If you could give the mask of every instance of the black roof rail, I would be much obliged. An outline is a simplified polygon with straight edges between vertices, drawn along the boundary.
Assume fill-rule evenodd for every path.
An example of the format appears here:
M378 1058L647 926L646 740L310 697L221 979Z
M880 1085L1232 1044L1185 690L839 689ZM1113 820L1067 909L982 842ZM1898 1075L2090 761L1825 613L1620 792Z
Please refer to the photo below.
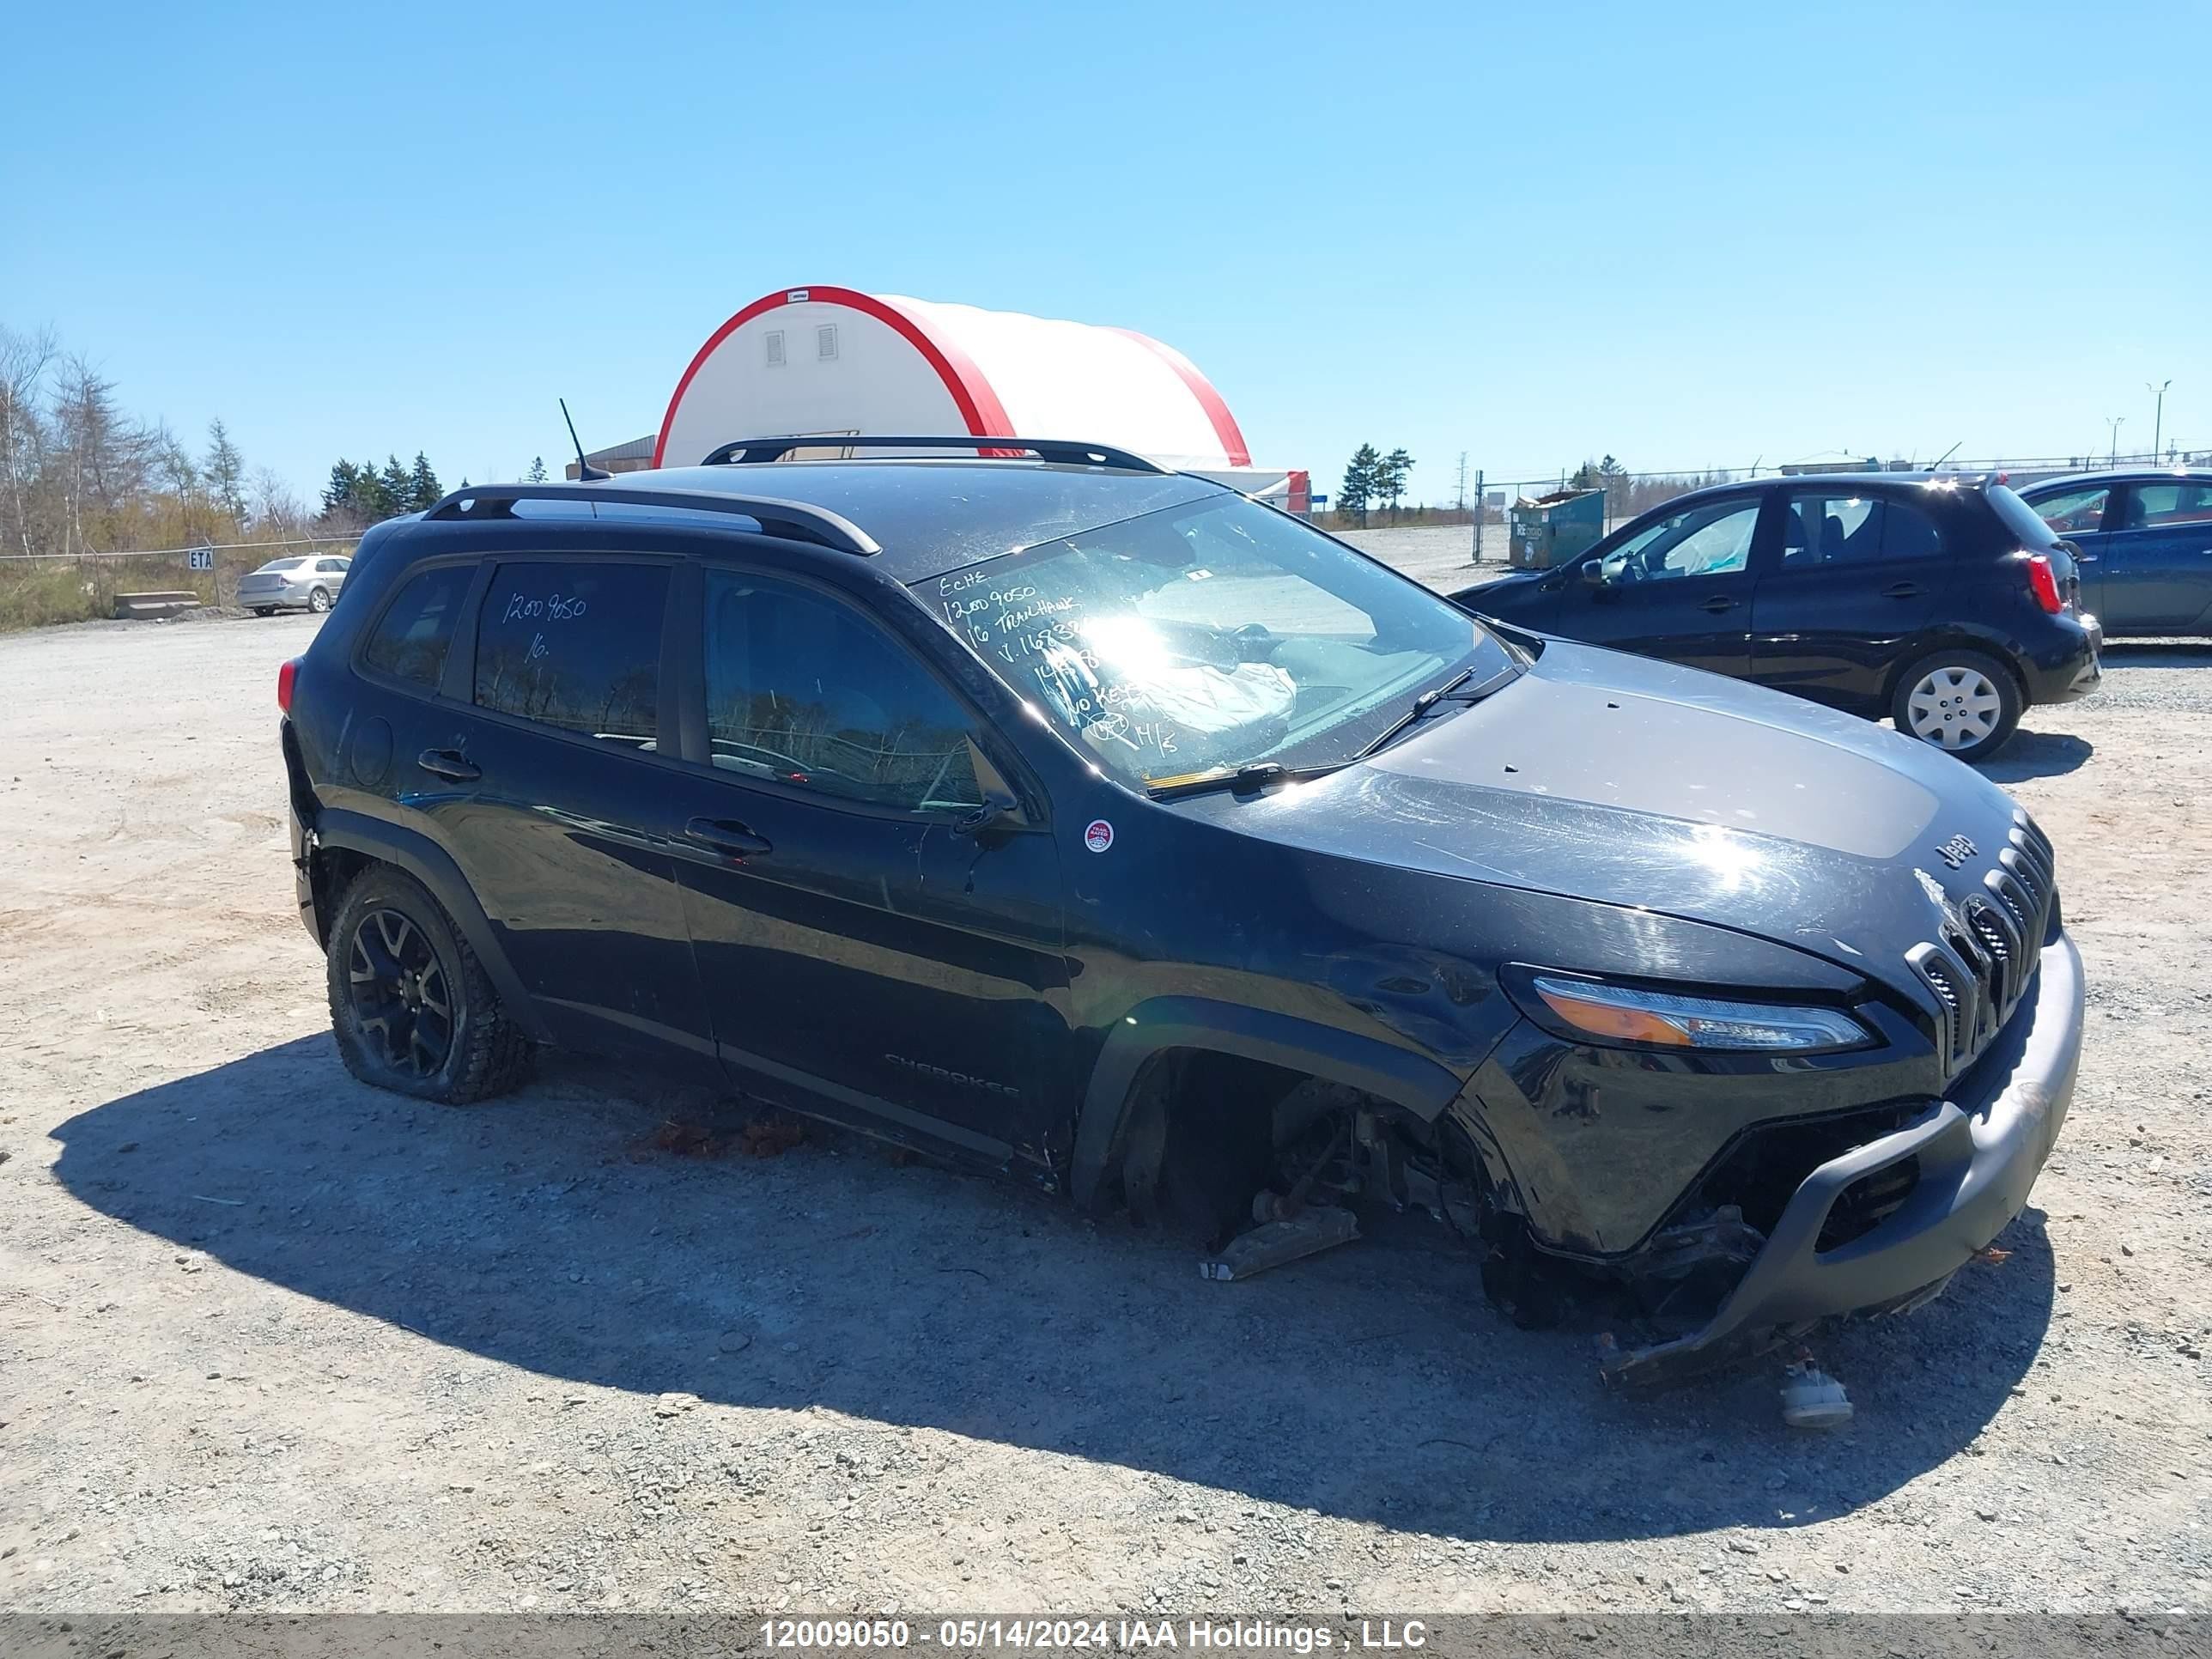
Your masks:
M750 438L724 444L708 454L702 465L772 463L800 448L875 448L1022 451L1050 463L1109 467L1117 470L1164 475L1167 470L1134 453L1111 446L1075 441L980 434L937 435L815 434Z
M832 510L775 497L658 487L613 486L598 481L550 483L522 483L467 487L450 493L423 514L429 520L514 517L514 504L525 501L564 501L586 505L623 505L726 514L752 518L770 535L820 544L837 550L870 557L882 551L880 545L856 525Z

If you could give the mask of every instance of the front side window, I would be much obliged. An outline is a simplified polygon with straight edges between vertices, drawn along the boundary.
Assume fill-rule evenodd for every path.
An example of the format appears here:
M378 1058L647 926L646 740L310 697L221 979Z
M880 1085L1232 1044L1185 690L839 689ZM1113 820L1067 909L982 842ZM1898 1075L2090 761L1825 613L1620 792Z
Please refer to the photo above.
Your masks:
M656 733L661 633L668 580L667 568L658 565L549 562L501 563L486 592L479 615L474 699L479 706L615 743L641 748L653 747Z
M1704 503L1665 517L1635 534L1604 557L1601 568L1607 582L1626 582L1729 574L1747 570L1759 508L1759 501L1738 498Z
M363 660L370 668L428 689L439 684L458 615L476 570L471 565L449 565L421 571L402 585L373 629L363 649Z
M2101 487L2070 490L2041 498L2032 504L2035 512L2051 529L2062 535L2094 532L2100 530L2111 489Z
M704 663L710 760L717 769L842 799L915 812L957 811L982 805L969 718L959 704L906 647L842 603L808 588L712 568L705 573Z
M2126 529L2155 529L2173 526L2212 524L2212 483L2183 482L2138 484L2131 488Z
M1406 711L1409 698L1464 668L1480 684L1519 660L1471 617L1431 592L1289 517L1242 498L1210 495L926 579L913 590L1013 690L1105 768L1140 787L1262 763L1297 769L1346 763Z

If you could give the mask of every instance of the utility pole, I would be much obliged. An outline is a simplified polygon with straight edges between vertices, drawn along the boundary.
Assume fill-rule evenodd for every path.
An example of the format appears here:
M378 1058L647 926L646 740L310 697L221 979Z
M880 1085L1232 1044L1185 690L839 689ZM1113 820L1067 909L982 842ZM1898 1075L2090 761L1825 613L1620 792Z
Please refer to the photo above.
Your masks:
M1474 516L1473 562L1478 564L1481 562L1483 548L1483 530L1486 498L1484 471L1479 467L1476 473L1475 495Z
M2158 459L2160 441L2162 432L2162 404L2164 392L2172 384L2171 378L2155 386L2147 381L2146 388L2154 392L2156 400L2154 417L2154 434L2150 457L2154 464Z
M1466 510L1468 452L1460 452L1456 471L1456 485L1457 506L1462 510Z
M2111 434L2110 451L2108 457L2108 465L2117 465L2117 433L2118 426L2124 422L2125 416L2107 417Z

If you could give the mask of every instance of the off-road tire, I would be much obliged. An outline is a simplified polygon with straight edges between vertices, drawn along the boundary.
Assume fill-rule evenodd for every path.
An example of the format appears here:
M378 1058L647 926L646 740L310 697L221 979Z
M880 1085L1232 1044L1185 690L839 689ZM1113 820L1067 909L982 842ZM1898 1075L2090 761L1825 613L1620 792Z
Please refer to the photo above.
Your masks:
M1892 720L1900 733L1923 741L1957 759L1971 763L1988 758L2012 738L2024 711L2025 697L2020 680L2009 666L1986 653L1960 647L1936 650L1912 664L1898 678L1892 700ZM1928 683L1939 673L1965 679L1966 685L1954 690L1962 693L1985 686L1997 699L1994 721L1978 739L1954 746L1939 738L1935 729L1916 730L1914 702L1916 693L1929 696ZM1936 686L1932 693L1938 696L1949 688Z
M372 1085L446 1104L467 1104L509 1091L526 1079L532 1060L532 1045L505 1013L483 967L443 908L416 879L389 866L374 865L348 887L333 921L326 955L326 981L333 1032L341 1059L354 1077ZM385 1039L365 1025L353 980L356 934L377 916L400 919L417 932L434 959L450 1011L449 1035L438 1064L419 1074L403 1069L389 1059Z

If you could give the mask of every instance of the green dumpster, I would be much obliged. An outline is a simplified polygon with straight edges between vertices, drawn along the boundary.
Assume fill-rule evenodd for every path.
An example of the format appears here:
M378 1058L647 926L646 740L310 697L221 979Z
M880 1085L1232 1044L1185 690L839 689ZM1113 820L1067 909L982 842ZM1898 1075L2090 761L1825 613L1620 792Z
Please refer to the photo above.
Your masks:
M1510 516L1509 564L1518 568L1547 568L1569 561L1601 539L1604 531L1605 492L1601 489L1558 490L1537 498L1522 498L1516 501Z

